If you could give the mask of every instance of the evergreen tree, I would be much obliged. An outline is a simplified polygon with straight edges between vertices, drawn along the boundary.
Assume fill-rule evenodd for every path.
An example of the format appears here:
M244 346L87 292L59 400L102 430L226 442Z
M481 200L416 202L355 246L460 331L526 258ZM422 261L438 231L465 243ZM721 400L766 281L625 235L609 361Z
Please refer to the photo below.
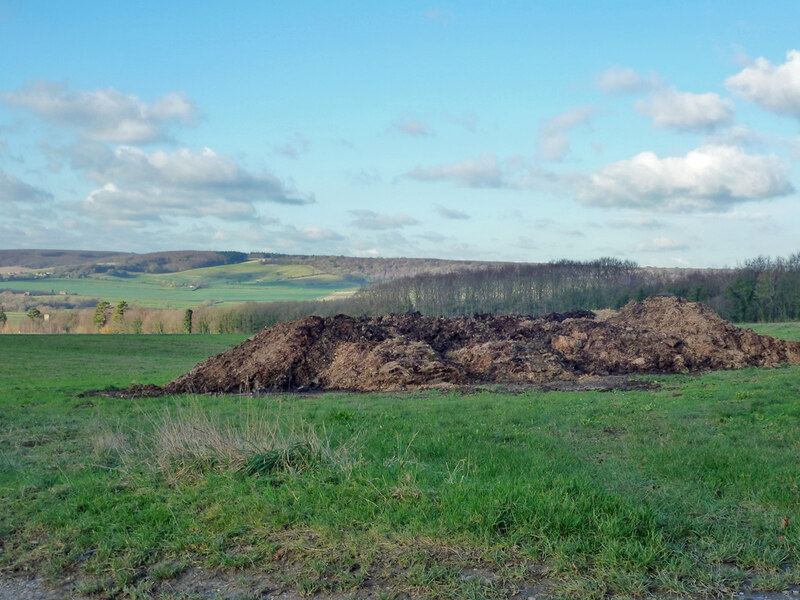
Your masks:
M188 334L192 333L192 323L193 313L192 309L187 308L184 315L183 331Z
M112 316L113 321L117 322L122 321L125 312L129 307L128 303L124 300L121 300L116 306L113 317Z
M109 302L105 301L100 301L95 308L93 317L93 321L98 330L102 329L105 325L107 321L107 317L106 312L111 306Z

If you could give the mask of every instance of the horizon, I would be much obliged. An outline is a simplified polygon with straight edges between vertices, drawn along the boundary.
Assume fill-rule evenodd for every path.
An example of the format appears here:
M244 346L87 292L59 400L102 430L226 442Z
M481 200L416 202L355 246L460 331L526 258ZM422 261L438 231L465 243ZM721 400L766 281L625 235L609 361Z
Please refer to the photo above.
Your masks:
M269 6L142 2L134 6L0 0L0 34L11 49L0 62L0 248L81 250L111 246L113 253L227 249L241 252L535 263L614 257L646 267L731 268L757 256L784 257L800 250L796 167L800 153L800 47L795 36L800 4L776 1L770 11L716 1L677 6L618 4L616 10L592 3L429 3Z
M216 248L203 250L194 248L187 248L176 250L132 251L102 250L83 248L0 248L0 252L23 252L27 251L36 252L82 252L116 254L133 254L138 255L159 254L171 252L178 253L209 252L238 252L248 256L247 261L259 260L259 257L250 258L251 255L266 254L277 256L349 258L365 260L423 260L454 262L473 262L491 264L550 264L564 260L582 263L589 263L600 260L617 258L612 256L581 257L572 259L558 258L545 261L517 261L513 260L503 261L479 260L451 258L442 258L431 256L359 256L336 254L303 254L272 252L259 250L243 251ZM790 258L788 256L778 257L761 255L752 257L734 265L729 265L705 267L665 266L642 264L635 261L628 261L634 263L634 268L644 269L707 270L733 270L746 268L746 263L750 260L764 258L769 260Z

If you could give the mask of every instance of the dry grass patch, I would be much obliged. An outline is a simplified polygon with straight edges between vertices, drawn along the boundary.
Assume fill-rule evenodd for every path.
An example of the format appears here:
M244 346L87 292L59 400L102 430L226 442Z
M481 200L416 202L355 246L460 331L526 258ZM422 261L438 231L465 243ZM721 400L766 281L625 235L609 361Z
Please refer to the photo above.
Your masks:
M268 415L263 411L250 407L245 408L235 417L222 417L211 414L196 402L186 407L166 408L147 431L125 433L121 428L103 427L93 440L93 447L96 454L103 457L118 456L127 470L144 465L157 472L173 483L209 472L239 472L250 476L293 475L325 466L348 476L356 461L352 451L356 439L337 446L332 443L324 424L320 426L320 431L302 419L284 423L279 415Z

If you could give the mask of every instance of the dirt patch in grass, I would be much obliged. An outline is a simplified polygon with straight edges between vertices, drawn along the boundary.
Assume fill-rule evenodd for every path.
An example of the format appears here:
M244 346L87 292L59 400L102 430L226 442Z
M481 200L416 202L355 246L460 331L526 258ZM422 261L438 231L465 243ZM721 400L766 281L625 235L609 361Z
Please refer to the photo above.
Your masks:
M318 390L389 391L499 384L543 386L582 385L598 377L697 372L753 366L777 367L783 364L800 364L800 342L784 341L733 326L702 304L673 297L653 297L629 304L615 314L600 321L593 312L554 313L540 317L509 315L481 315L453 318L427 317L414 313L360 319L342 315L326 318L313 316L267 328L234 348L205 360L188 373L156 390L152 386L131 388L121 393L128 395L194 393L253 393Z
M703 305L672 297L654 297L628 306L600 322L588 311L532 317L508 315L484 315L457 318L425 317L415 313L358 319L342 315L328 318L310 317L266 329L232 349L204 361L188 373L162 387L168 393L226 393L315 390L385 391L486 384L553 384L557 382L585 382L588 378L632 374L660 374L800 363L800 343L783 341L732 326Z

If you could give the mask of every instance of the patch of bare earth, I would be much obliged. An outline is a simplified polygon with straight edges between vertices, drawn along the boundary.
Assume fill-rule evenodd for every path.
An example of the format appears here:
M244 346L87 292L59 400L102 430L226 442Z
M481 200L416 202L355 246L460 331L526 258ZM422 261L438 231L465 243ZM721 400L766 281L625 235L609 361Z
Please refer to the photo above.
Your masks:
M633 302L602 320L588 310L536 317L512 315L479 315L472 317L427 317L414 313L359 319L343 315L325 318L313 316L267 328L234 348L205 360L188 373L163 386L160 393L261 393L287 391L340 390L367 392L491 385L572 387L621 376L682 373L753 366L776 367L783 363L800 364L800 343L779 340L733 326L704 305L673 297L651 297L642 302ZM129 391L138 395L157 391L137 389Z

